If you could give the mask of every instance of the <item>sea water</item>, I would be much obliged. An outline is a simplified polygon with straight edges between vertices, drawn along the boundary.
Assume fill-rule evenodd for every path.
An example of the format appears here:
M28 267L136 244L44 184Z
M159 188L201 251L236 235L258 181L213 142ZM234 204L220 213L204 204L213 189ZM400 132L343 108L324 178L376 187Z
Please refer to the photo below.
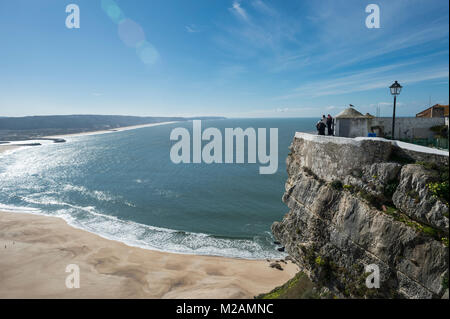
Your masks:
M170 159L170 149L174 142L170 140L170 132L177 127L184 127L192 131L192 122L183 122L104 134L68 137L66 143L50 143L40 146L28 147L6 155L0 155L0 210L34 213L64 218L70 225L134 246L170 252L258 259L282 257L283 253L277 251L270 232L270 225L275 221L279 221L288 210L281 199L287 177L285 160L289 152L288 148L296 131L313 132L316 119L306 118L287 119L231 119L202 121L202 127L215 127L222 131L226 128L278 128L278 171L273 175L260 175L258 164L182 164L174 164Z

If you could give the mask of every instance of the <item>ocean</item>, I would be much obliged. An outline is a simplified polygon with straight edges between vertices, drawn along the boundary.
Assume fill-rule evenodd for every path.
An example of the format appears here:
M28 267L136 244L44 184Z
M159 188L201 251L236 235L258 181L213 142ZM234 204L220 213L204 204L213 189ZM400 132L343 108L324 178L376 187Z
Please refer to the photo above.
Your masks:
M202 121L203 128L216 127L223 133L225 128L268 128L278 128L278 171L271 175L259 175L259 164L174 164L170 159L170 149L175 142L169 140L170 132L177 127L184 127L192 132L192 122L183 122L104 134L67 137L67 143L47 143L41 146L20 149L10 154L0 155L0 210L24 212L61 217L71 225L129 245L156 250L180 253L223 256L252 259L279 258L285 254L276 250L270 230L271 223L280 219L289 210L281 200L287 175L285 161L289 152L288 148L296 131L314 132L317 119L309 118L293 118L289 119L231 119Z

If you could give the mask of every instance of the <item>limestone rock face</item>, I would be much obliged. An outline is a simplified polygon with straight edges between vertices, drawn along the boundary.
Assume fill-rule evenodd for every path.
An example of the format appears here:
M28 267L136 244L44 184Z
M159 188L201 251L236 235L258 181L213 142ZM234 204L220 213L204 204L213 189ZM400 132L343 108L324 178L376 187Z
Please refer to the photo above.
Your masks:
M309 136L305 134L294 139L287 161L288 178L283 199L290 210L283 220L272 225L273 236L284 245L287 252L313 282L340 297L365 298L377 297L388 298L441 298L446 290L444 278L448 278L448 205L431 195L426 186L428 182L436 179L435 174L418 165L410 165L393 161L397 149L389 142L374 140L357 141L333 137ZM366 277L372 273L365 270L368 265L376 265L380 272L379 288L369 288L366 284ZM423 231L425 226L437 229L431 235ZM418 198L411 198L411 189L418 193ZM440 236L447 238L447 246ZM448 157L442 161L448 163Z
M427 186L428 183L439 180L435 173L431 172L420 165L410 165L403 166L401 173L400 183L395 192L393 198L394 205L405 212L408 216L434 227L448 232L449 228L449 223L448 214L449 210L447 206L432 195Z

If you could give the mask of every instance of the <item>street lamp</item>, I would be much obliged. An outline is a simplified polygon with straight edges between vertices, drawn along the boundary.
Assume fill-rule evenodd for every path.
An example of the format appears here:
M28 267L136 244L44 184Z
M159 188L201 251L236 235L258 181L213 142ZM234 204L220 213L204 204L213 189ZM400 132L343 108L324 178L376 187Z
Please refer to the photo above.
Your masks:
M400 94L402 87L396 80L390 87L391 94L394 95L393 117L392 122L392 139L395 139L395 120L396 102L396 96Z

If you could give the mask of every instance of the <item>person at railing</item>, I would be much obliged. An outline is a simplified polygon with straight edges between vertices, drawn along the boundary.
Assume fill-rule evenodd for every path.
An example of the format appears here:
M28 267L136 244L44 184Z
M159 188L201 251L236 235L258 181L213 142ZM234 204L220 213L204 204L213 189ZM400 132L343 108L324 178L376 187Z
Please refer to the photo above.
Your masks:
M323 120L319 120L316 125L316 128L318 132L318 135L325 135L325 131L326 125Z
M326 120L327 132L327 134L330 136L335 135L333 134L334 129L333 124L333 119L329 113Z

